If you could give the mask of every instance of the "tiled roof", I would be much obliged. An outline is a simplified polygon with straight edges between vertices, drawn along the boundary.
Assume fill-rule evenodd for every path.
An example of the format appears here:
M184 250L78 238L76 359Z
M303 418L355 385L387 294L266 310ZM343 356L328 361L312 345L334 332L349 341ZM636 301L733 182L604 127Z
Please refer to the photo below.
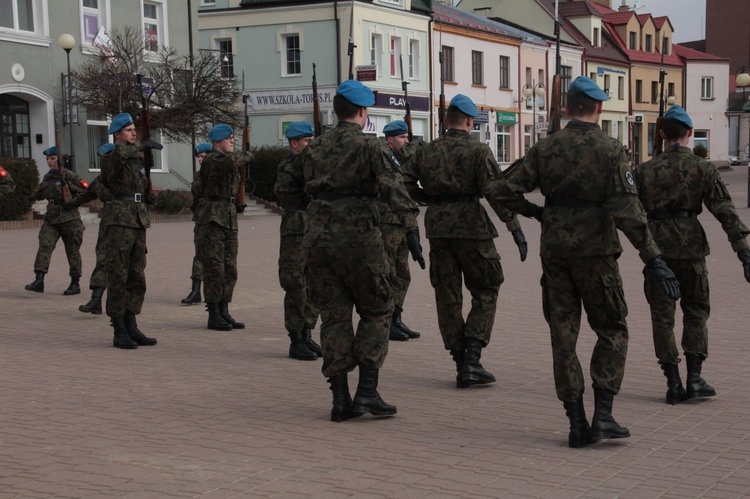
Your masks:
M498 23L491 20L460 9L435 2L433 5L433 18L436 23L441 23L465 28L476 31L504 36L512 38L520 38L520 37L506 29Z
M591 2L591 7L595 9L597 11L602 15L615 13L616 11L610 8L596 2Z
M589 2L579 1L575 1L571 2L558 3L559 15L565 17L569 17L592 16L601 17L601 14L591 6Z
M638 22L643 26L649 19L653 19L652 18L651 14L641 14L637 15Z
M639 62L659 64L661 63L661 52L647 52L640 50L632 50L628 49L623 41L619 36L615 29L608 27L608 30L619 47L627 56L632 62ZM673 54L665 54L664 63L666 65L681 67L685 65L673 49Z
M672 44L673 50L678 56L684 59L695 60L727 61L729 61L729 59L724 58L689 48L679 44Z
M635 12L629 11L625 12L615 12L610 14L606 14L603 16L603 20L613 25L618 25L627 24L633 16Z
M328 3L330 0L241 0L240 7L257 7L270 6L295 5L308 5L320 3ZM411 10L426 13L430 13L430 0L412 0L411 5ZM362 3L372 3L372 0L358 0Z

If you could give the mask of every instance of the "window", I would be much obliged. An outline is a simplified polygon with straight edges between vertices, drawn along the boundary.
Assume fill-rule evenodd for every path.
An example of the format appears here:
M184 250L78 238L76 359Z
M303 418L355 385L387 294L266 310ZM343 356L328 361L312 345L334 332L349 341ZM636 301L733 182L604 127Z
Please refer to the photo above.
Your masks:
M409 40L409 66L408 73L409 79L419 79L419 62L420 58L419 45L419 40Z
M230 78L234 76L233 67L233 50L232 39L227 40L218 40L219 48L220 65L221 71L221 77Z
M709 140L709 130L700 130L696 129L694 132L694 146L698 146L701 145L705 147L708 153L708 158L711 157L710 153Z
M81 15L82 33L81 38L85 44L93 44L96 37L99 31L106 23L106 11L108 0L82 0L81 9Z
M97 154L98 149L104 144L111 141L108 134L108 123L106 114L103 116L97 113L89 112L87 116L87 136L88 146L87 151L88 169L100 169L99 158Z
M702 77L701 82L701 99L708 100L714 98L713 91L713 77Z
M622 76L618 76L618 99L620 100L624 100L625 96L625 78Z
M656 105L659 101L659 82L657 81L652 81L651 84L651 103Z
M664 36L662 43L662 51L666 54L664 55L669 55L669 38L665 37Z
M511 149L511 126L503 125L496 124L497 140L497 163L510 163L511 161L510 157Z
M629 49L634 50L638 49L637 48L637 33L635 32L629 32Z
M483 85L483 53L478 51L472 51L472 85Z
M282 76L301 76L301 62L300 35L297 33L284 35L282 37L283 46L282 51L282 65L283 69Z
M401 78L401 71L400 71L402 51L401 50L401 37L391 37L390 42L390 73L391 77Z
M160 31L159 6L156 4L144 2L143 7L144 39L146 52L158 52L161 42Z
M524 154L528 154L529 151L531 146L531 135L532 125L524 125Z
M596 47L600 46L599 45L599 28L593 28L593 34L592 45Z
M370 57L370 64L376 66L378 75L382 74L382 54L383 50L382 39L382 35L375 33L371 34Z
M590 72L590 73L589 77L596 82L597 74L596 72Z
M643 100L642 99L642 80L636 80L636 86L635 90L636 94L635 102L640 104Z
M442 46L443 64L443 71L444 81L455 82L454 61L454 48L452 47Z
M39 8L38 1L32 0L0 0L0 12L3 12L0 16L0 28L7 28L16 31L35 32L35 11Z
M611 76L605 73L604 78L604 87L603 89L606 94L611 97L612 93L611 82Z
M667 97L672 96L676 96L675 91L675 85L672 81L672 83L668 83L668 90Z
M499 87L505 89L510 88L510 58L506 56L499 56Z
M652 154L654 146L654 142L656 123L648 123L647 140L647 152L650 156Z
M0 94L0 157L27 158L31 158L31 141L29 115L29 105L26 101L8 94Z
M651 34L647 34L646 36L645 34L645 51L648 52L652 52L653 50L652 45L653 37Z
M611 136L612 130L612 121L610 120L602 120L601 123L601 128L603 133L608 136Z
M572 66L561 66L561 86L562 104L563 108L567 103L567 93L570 85L572 81Z

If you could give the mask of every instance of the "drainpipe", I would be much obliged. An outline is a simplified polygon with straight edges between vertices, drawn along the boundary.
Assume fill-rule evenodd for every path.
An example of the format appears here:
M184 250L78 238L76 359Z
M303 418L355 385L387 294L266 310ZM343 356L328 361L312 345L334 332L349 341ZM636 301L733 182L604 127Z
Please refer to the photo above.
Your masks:
M340 20L338 16L338 11L337 7L338 1L334 0L334 18L335 22L336 44L336 54L337 76L337 88L341 83L341 53L340 46L341 48L340 39Z
M433 49L433 23L434 21L432 11L430 14L430 19L428 23L428 52L431 56L428 58L429 64L428 72L430 76L429 81L429 93L430 97L429 114L429 125L430 129L429 140L433 140L434 136L434 78Z

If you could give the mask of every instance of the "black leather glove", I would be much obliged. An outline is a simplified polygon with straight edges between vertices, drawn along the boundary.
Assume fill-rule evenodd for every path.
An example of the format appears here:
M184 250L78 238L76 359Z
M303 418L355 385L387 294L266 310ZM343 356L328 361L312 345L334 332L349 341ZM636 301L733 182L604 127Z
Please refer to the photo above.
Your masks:
M239 214L243 213L245 210L247 206L246 204L241 204L243 205L236 205L236 212Z
M79 206L76 200L75 199L71 199L62 203L61 206L62 210L67 211L73 210Z
M156 204L157 200L157 196L153 194L150 196L146 195L145 194L143 199L146 205L152 205Z
M680 294L679 283L674 273L665 263L659 255L650 261L646 266L643 273L648 273L651 277L657 280L662 287L664 291L671 299L676 300L680 298Z
M528 246L522 229L516 229L511 232L515 243L519 250L520 258L523 263L527 258Z
M143 144L144 149L151 149L162 150L164 146L160 143L150 139L147 139L142 141L142 146Z
M743 249L738 252L737 255L743 265L745 279L750 283L750 249Z
M420 242L419 229L412 229L406 233L407 245L412 257L414 261L418 262L421 268L424 269L426 267L422 252L422 248Z

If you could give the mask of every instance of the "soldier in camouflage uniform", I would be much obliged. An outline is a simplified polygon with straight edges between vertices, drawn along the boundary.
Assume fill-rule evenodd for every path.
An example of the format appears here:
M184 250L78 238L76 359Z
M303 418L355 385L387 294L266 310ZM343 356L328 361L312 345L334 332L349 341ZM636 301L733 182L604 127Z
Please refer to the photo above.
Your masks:
M478 115L478 109L468 97L458 94L451 101L446 114L446 125L448 130L444 136L424 146L412 168L405 171L407 186L414 199L428 198L428 206L425 216L426 237L430 240L430 279L435 292L439 328L446 349L450 351L457 369L457 387L464 388L471 385L492 383L496 378L480 364L481 352L489 343L494 322L499 289L504 280L500 258L493 240L499 235L479 200L487 194L493 180L502 175L489 147L471 138L474 117ZM527 243L515 214L493 202L492 207L511 233L519 249L522 262L527 256ZM467 318L463 317L463 282L472 296L472 306ZM417 180L422 185L421 192L417 185Z
M197 240L198 230L197 222L194 228L194 238L195 254L193 260L191 273L192 287L191 291L186 298L182 299L181 303L186 305L199 304L202 300L200 288L203 280L203 268L200 260L198 256L198 244ZM192 220L196 223L196 211L203 198L200 182L200 176L197 172L191 185L191 192L193 200L191 208L193 213ZM200 166L208 152L212 151L212 145L207 143L203 143L196 146L194 153Z
M671 145L664 153L639 166L636 171L636 182L641 202L648 215L651 231L667 265L674 271L680 284L681 294L680 304L683 314L683 331L681 344L685 355L687 367L687 392L683 387L678 368L680 358L674 335L676 305L648 275L645 280L645 293L650 305L655 352L667 381L666 403L674 405L685 399L714 396L716 392L701 376L702 364L708 355L708 333L706 325L710 311L708 275L705 258L709 253L709 245L698 217L704 204L721 224L734 250L743 264L745 277L750 282L750 252L747 241L748 229L738 216L730 196L715 165L693 154L687 145L692 133L692 121L681 106L674 105L664 115L660 132L664 140Z
M235 200L241 180L240 168L245 168L250 159L249 154L241 150L234 152L234 143L233 130L227 124L216 124L209 133L208 137L212 144L213 149L204 159L199 173L200 185L204 201L198 205L195 215L197 227L196 239L197 252L203 266L204 278L204 293L209 315L207 329L226 331L245 328L244 323L238 322L229 314L228 305L232 300L233 292L237 279L238 232L237 212L244 210L244 200Z
M85 193L89 185L80 176L60 165L56 145L43 151L50 169L45 175L36 190L30 197L31 201L46 199L48 204L43 223L39 232L39 246L34 265L36 279L24 287L27 291L44 292L44 278L49 268L50 260L58 240L62 237L69 265L70 285L62 294L67 295L80 294L80 277L82 273L82 264L80 250L84 229L75 198ZM67 184L72 199L63 200L63 185Z
M380 200L378 204L380 212L380 227L389 261L391 282L394 288L394 313L390 328L389 339L395 341L404 341L419 338L420 333L409 328L402 320L403 305L411 279L408 259L409 255L404 228L398 216L392 211L387 202ZM383 131L386 143L405 171L407 162L412 160L416 156L404 154L405 149L409 147L408 126L404 120L395 120L384 127Z
M141 311L146 289L145 269L146 263L146 230L150 225L146 194L148 187L144 164L143 149L163 149L160 143L150 140L138 141L135 127L131 114L123 113L112 119L108 132L114 136L115 147L101 158L101 183L113 196L103 213L101 224L105 225L105 246L108 293L106 304L106 313L110 317L114 331L113 346L123 349L133 349L143 346L155 345L158 340L144 336L137 326L136 317Z
M367 108L375 103L374 93L358 81L346 80L338 88L332 104L339 121L334 129L314 139L300 155L301 170L295 165L285 171L292 184L281 188L292 193L296 186L304 185L304 191L311 199L306 211L306 228L303 240L308 297L321 313L322 373L328 378L333 395L332 421L338 422L367 413L382 416L394 415L398 409L382 400L377 390L379 370L387 353L389 328L393 312L393 292L388 273L388 263L379 226L379 214L376 202L377 197L390 200L392 208L403 219L411 254L424 267L416 221L417 207L407 194L395 159L382 141L364 134L362 129L367 121ZM359 385L353 401L349 392L347 373L359 366ZM360 319L355 333L351 316L355 307Z
M0 166L0 194L10 193L15 190L15 182L10 175L7 170Z
M638 250L648 272L660 281L672 299L679 297L679 287L674 276L661 259L660 252L651 235L622 146L618 141L604 134L598 125L603 103L609 97L590 79L581 75L570 85L567 97L567 109L573 119L563 130L537 142L522 161L511 167L496 184L490 195L518 213L540 219L542 223L541 247L542 267L542 305L544 316L550 327L555 384L558 398L562 401L570 421L569 446L577 448L604 438L627 438L631 433L616 422L611 414L614 397L619 391L623 377L628 344L627 311L617 259L622 251L617 232L621 230ZM583 402L584 380L576 349L581 316L581 302L586 311L589 324L598 337L589 365L595 396L595 410L591 426L587 420ZM523 195L538 188L545 197L544 209L525 200Z
M303 185L294 185L294 192L286 192L284 188L292 183L290 178L280 178L286 175L285 171L299 166L297 160L300 154L315 135L312 126L305 121L291 122L284 132L291 149L290 156L279 164L275 193L284 210L280 226L279 276L280 284L285 291L284 304L285 325L290 339L289 357L299 360L315 360L323 355L320 347L312 338L311 332L319 315L307 298L305 279L304 251L302 245L305 222L305 209L309 200L307 195L300 191Z

